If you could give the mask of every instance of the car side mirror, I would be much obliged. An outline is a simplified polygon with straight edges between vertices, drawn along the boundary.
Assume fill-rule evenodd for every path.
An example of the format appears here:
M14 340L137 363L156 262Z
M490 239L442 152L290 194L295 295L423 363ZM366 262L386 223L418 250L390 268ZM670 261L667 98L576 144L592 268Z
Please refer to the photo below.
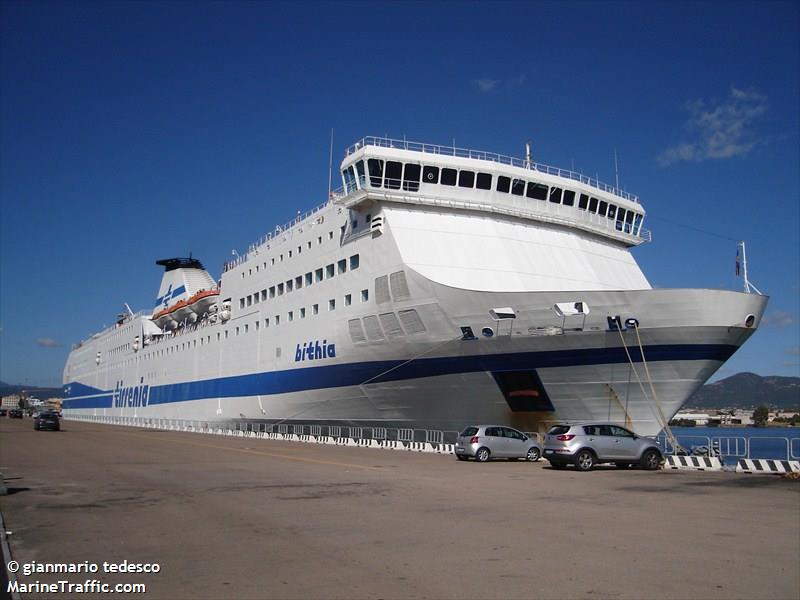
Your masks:
M528 441L529 437L524 435L523 436L523 441Z

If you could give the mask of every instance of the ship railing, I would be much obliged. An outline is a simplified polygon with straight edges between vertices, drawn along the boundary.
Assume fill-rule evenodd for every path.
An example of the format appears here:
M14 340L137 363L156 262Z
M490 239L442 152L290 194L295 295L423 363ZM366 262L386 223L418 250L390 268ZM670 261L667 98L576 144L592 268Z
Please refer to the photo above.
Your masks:
M246 252L223 264L223 272L226 272L239 265L244 263L261 247L267 244L275 243L283 241L283 237L290 233L296 228L328 206L331 201L336 198L336 193L332 192L329 199L323 203L301 214L299 211L297 216L284 224L276 226L273 230L263 235L257 240L249 245ZM337 191L341 196L343 190Z
M495 153L453 146L447 146L381 137L367 136L346 149L346 157L366 146L370 146L408 150L432 154L482 160L536 171L570 179L613 194L634 202L639 203L638 197L623 190L578 172L532 161Z

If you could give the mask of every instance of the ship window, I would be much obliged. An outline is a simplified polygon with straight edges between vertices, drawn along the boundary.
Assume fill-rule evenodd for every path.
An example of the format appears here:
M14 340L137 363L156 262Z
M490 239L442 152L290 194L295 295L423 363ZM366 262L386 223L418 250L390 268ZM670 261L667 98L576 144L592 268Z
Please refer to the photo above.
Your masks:
M275 287L273 286L272 285L269 289L269 298L274 298L275 296Z
M638 236L640 233L643 217L642 215L637 213L635 217L634 229L633 233Z
M225 330L225 339L228 339L229 335L229 331L227 330Z
M587 210L585 209L587 209L589 197L585 194L581 194L579 200L579 209Z
M625 218L625 227L624 229L626 233L631 233L632 224L633 222L633 218L635 213L631 211L628 211Z
M241 298L240 299L240 309L245 307L245 298L243 297Z
M352 298L351 294L346 294L344 298L344 305L346 306L350 306L352 302Z
M265 318L264 321L265 328L268 328L270 325L270 320L269 318Z
M364 187L365 183L365 170L364 161L362 160L357 163L356 165L358 177L358 181L359 187Z
M275 315L274 320L275 326L279 326L280 322L280 315Z
M540 200L546 200L548 195L548 186L540 183L529 182L527 185L526 196L529 198Z
M497 191L507 193L510 191L510 178L505 176L498 176L497 185Z
M266 289L262 289L260 293L262 302L263 301L266 301L267 297L267 291Z
M575 192L571 190L564 190L562 204L569 206L574 206Z
M382 183L383 173L383 161L378 159L368 159L368 167L370 179L371 186L377 187L381 187Z
M391 189L399 189L402 173L402 163L395 161L387 161L386 164L384 187Z
M357 254L350 257L350 269L353 270L359 268L359 255Z
M247 297L247 301L246 302L247 306L251 306L252 304L252 295L248 295Z
M288 311L288 321L291 322L292 322L294 318L294 314L293 311Z
M463 170L459 172L459 178L458 183L459 187L470 188L474 187L475 174L473 171Z
M304 307L299 309L299 315L301 319L304 319L306 316L306 310Z
M302 251L302 246L298 246L297 248L297 252L299 255Z
M601 200L599 204L599 207L598 214L605 217L608 205L606 201Z
M369 299L369 289L365 289L361 291L361 302L367 302Z
M312 313L313 315L317 315L319 312L319 306L318 304L314 304L312 307Z
M615 228L620 231L622 230L622 222L624 219L626 210L620 207L617 212L616 220L616 224Z
M491 190L492 179L492 175L487 173L480 173L480 171L477 175L476 185L477 189L487 190Z
M525 181L518 179L514 179L512 183L511 192L513 195L522 196L525 191Z
M443 168L441 172L441 181L440 179L442 185L454 186L456 185L457 171L454 169L447 168Z
M249 324L245 324L244 327L244 333L248 333L249 331Z
M283 295L284 291L284 285L283 283L279 283L277 286L277 290L278 296L279 296Z
M557 203L561 203L562 188L554 187L550 189L549 198L550 202Z
M328 302L328 310L331 311L335 310L336 306L336 304L335 299L330 299Z
M355 173L353 167L349 166L343 173L344 178L345 182L345 190L347 194L356 190Z
M419 188L421 169L421 165L417 164L406 164L405 167L403 181L403 190L417 192Z
M325 270L326 279L332 278L334 275L334 265L332 264L328 264L330 265L326 265Z
M347 261L346 259L342 259L337 262L337 273L340 274L345 273L347 269Z
M253 295L253 300L254 304L255 304L259 303L260 299L260 295L258 292Z
M293 280L287 280L285 284L287 293L293 291Z
M333 239L333 231L329 231L328 237L330 238L328 239Z
M594 197L590 197L589 207L589 211L593 213L597 212L598 203L598 199Z
M439 177L439 168L434 166L426 166L423 168L423 172L422 181L425 183L435 184L438 183Z
M283 252L282 254L281 252L279 259L280 257L280 262L283 262L284 258Z
M607 215L608 218L612 220L615 218L616 214L616 209L617 209L616 205L612 204L610 204L608 208Z
M353 219L352 222L352 230L356 230L358 226L358 221L357 219ZM342 230L344 230L344 226L343 225ZM341 232L344 233L344 231Z
M307 248L310 249L312 248L312 243L309 239L309 241L307 241Z
M254 322L255 326L255 329L258 330L260 329L260 321L256 321ZM201 339L201 345L202 343L202 337Z
M303 277L298 275L295 279L295 289L299 289L303 287Z
M288 253L288 257L291 258L292 256L292 250L289 250Z
M323 270L324 269L320 268L315 270L315 282L319 282L323 280Z
M311 272L309 272L305 274L305 285L312 285L313 276Z

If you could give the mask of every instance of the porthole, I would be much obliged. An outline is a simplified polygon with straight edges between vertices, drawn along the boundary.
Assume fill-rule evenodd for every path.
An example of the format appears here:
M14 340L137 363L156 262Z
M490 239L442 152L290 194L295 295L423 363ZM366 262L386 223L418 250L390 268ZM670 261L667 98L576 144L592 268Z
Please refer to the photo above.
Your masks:
M755 317L753 314L749 314L746 318L745 321L745 325L747 328L751 328L754 326L755 322Z

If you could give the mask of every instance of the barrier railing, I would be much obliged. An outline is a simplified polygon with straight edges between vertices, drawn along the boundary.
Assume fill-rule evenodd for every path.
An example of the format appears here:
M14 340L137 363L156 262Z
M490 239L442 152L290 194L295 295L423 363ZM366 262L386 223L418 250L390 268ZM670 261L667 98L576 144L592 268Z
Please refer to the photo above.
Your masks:
M138 417L91 415L64 415L65 420L190 432L211 433L226 435L273 437L277 439L298 439L299 435L312 441L327 440L349 440L358 445L376 447L414 449L451 454L459 432L450 430L327 425L295 423L267 423L236 421L210 423L206 421ZM686 452L691 455L736 459L760 459L800 460L800 437L794 438L775 436L752 437L734 436L695 436L679 435L680 452L672 445L663 433L655 438L667 456ZM534 432L524 432L542 444L543 440L541 434Z

